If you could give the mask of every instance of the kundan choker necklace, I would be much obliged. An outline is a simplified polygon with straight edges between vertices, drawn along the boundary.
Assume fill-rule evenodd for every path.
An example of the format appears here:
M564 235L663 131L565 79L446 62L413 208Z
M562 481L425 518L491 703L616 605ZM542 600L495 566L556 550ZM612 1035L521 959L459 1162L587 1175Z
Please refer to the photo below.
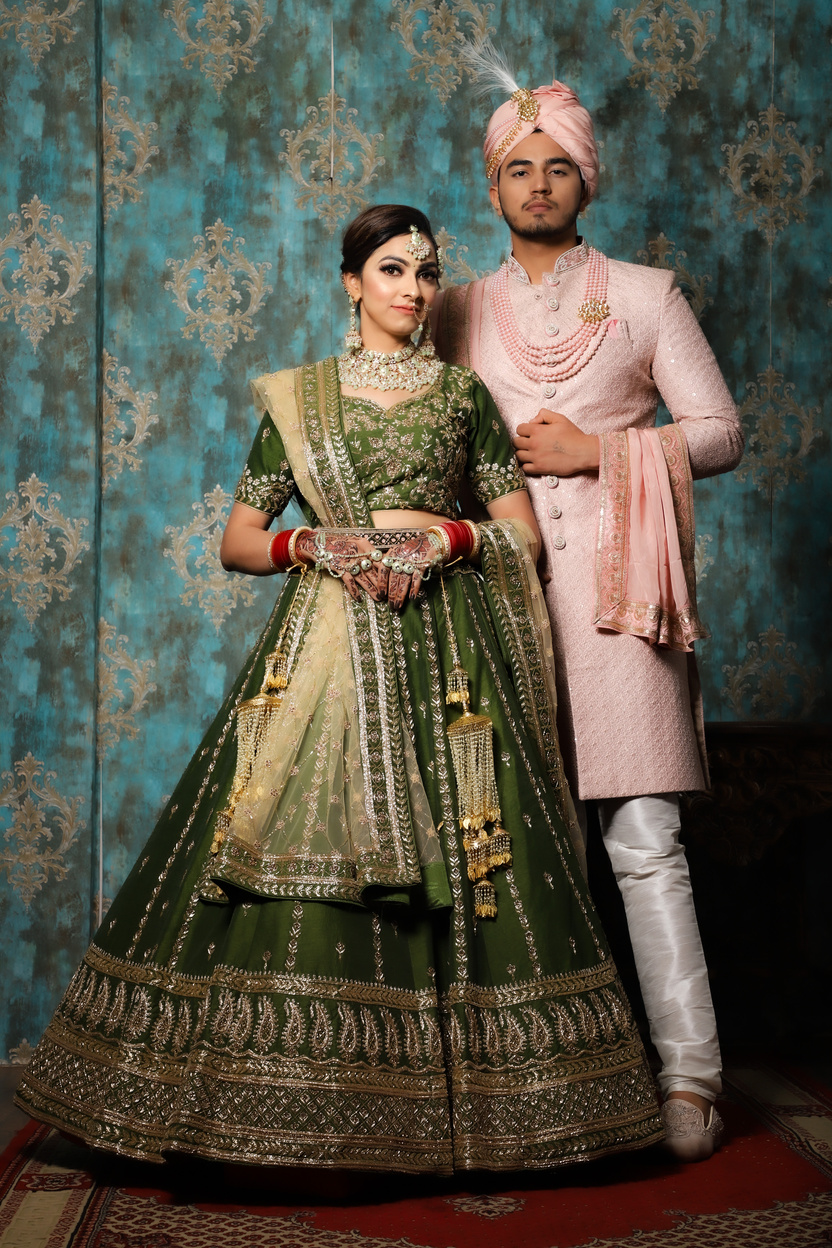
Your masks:
M436 358L433 343L429 341L423 344L410 345L392 353L384 353L364 349L347 351L337 358L338 372L340 383L358 389L369 388L383 391L396 390L415 391L435 383L441 374L444 365Z
M583 301L578 309L579 325L571 334L541 347L530 342L520 332L511 303L508 286L508 267L503 263L491 282L491 305L502 345L515 366L527 377L536 382L561 381L574 376L588 363L602 342L609 324L610 310L607 302L608 260L604 254L591 247L588 251L586 282Z

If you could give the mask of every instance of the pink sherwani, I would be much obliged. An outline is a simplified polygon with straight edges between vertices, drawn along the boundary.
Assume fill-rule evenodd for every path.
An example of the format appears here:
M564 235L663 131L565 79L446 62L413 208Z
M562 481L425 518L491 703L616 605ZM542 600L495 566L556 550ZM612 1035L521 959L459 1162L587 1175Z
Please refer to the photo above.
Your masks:
M557 665L560 742L574 794L583 800L702 789L705 775L698 686L693 655L653 644L629 632L606 631L596 627L596 549L599 532L600 487L597 473L583 473L570 478L528 477L530 496L545 545L549 581L546 587ZM490 299L491 278L446 293L439 310L437 336L441 355L450 361L469 364L486 382L511 434L544 407L564 414L584 432L598 434L655 427L659 395L684 434L694 479L735 468L742 454L743 438L735 406L714 357L671 271L609 260L608 302L612 321L596 353L577 375L556 384L533 382L515 366L501 343ZM508 262L510 300L520 334L539 347L575 330L585 285L588 250L583 242L561 257L541 286L533 286L513 256Z

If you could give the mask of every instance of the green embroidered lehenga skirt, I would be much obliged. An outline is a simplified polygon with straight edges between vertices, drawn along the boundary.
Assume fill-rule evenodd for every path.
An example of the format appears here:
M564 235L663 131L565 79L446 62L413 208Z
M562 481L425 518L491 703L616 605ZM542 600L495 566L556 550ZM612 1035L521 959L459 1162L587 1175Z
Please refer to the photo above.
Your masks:
M317 574L289 576L261 639L191 762L139 860L110 910L26 1070L17 1101L28 1112L101 1148L157 1162L174 1151L237 1162L437 1173L546 1167L649 1144L662 1136L650 1072L566 826L554 726L528 609L528 583L511 556L510 527L497 525L484 548L485 575L468 567L428 582L399 615L384 605L348 603L339 582ZM460 713L444 702L455 642L471 683L472 707L492 721L494 764L503 825L512 837L512 863L493 872L498 915L477 920L459 825L455 776L446 728ZM281 633L290 659L282 722L260 747L247 794L223 823L236 766L235 705L259 691L267 658Z

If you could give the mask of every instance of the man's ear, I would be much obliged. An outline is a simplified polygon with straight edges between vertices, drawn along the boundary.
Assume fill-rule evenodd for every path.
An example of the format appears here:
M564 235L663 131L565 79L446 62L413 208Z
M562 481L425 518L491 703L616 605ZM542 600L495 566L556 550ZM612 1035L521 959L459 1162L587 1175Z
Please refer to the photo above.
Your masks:
M498 186L489 186L489 194L492 205L497 215L502 217L503 215L500 203Z

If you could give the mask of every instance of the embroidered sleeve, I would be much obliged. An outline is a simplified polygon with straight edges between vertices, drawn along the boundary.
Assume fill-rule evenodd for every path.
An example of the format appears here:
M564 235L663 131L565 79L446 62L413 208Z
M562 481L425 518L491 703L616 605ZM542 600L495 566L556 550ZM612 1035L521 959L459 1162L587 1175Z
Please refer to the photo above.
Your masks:
M267 412L263 417L255 438L235 494L235 500L270 515L278 515L285 509L295 490L295 484L281 438L270 416Z
M494 402L486 387L477 379L474 384L467 471L473 492L478 501L485 505L501 497L526 488L525 477L516 458L511 441Z

